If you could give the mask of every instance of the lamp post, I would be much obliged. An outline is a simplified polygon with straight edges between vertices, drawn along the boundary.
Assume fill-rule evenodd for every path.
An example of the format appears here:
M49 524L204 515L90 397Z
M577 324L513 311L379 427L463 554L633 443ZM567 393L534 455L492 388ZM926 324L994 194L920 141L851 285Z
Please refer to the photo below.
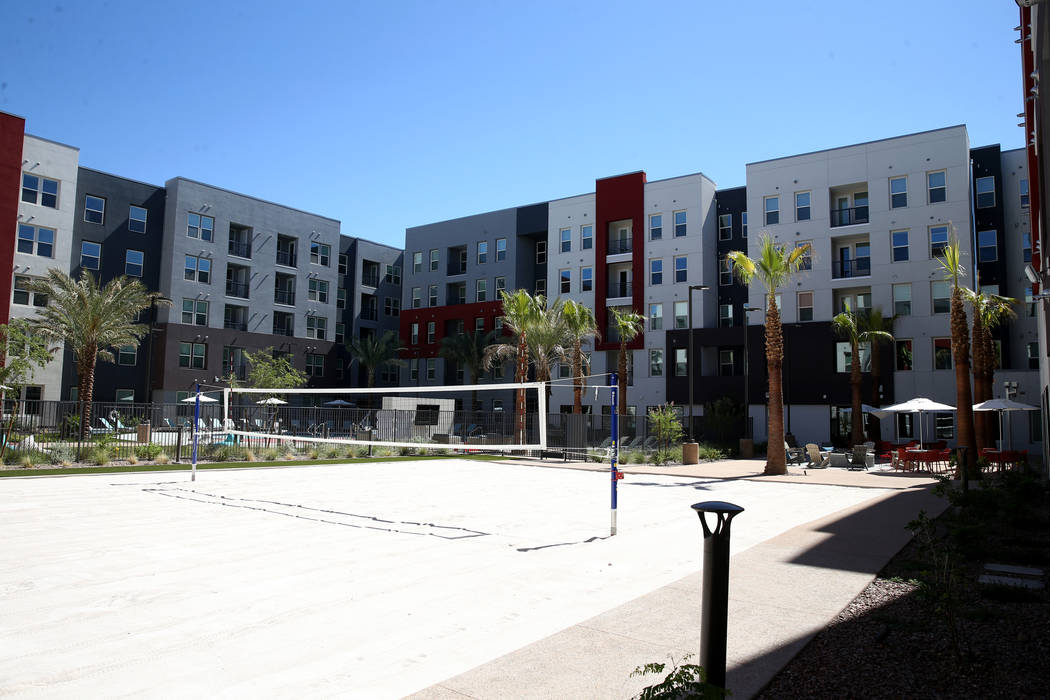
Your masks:
M749 416L749 324L748 313L762 310L756 307L749 306L745 304L742 308L744 319L744 408L745 430L745 438L752 438Z
M710 288L706 285L690 285L688 289L688 302L687 306L688 314L688 325L689 333L688 340L687 373L689 385L689 443L695 442L694 436L693 405L694 383L694 377L692 371L693 347L693 310L692 303L694 291L704 291Z

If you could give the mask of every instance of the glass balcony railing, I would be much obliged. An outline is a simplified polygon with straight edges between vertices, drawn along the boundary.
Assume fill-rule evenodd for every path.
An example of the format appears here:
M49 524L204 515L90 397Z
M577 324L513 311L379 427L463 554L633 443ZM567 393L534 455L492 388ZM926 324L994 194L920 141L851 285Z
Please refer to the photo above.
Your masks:
M275 322L273 325L273 335L293 336L294 332L293 325L289 323Z
M230 240L228 244L228 254L239 257L250 259L252 250L251 244L247 242L241 242L233 240Z
M850 208L838 209L831 210L830 215L830 226L835 227L859 224L868 223L869 219L868 205L864 205Z
M868 276L871 274L870 257L859 257L851 260L843 260L833 261L832 266L832 279L840 279Z
M249 298L249 287L248 283L228 280L226 282L226 295L245 299Z
M607 297L612 298L629 297L633 296L632 283L610 283L608 289Z
M379 278L378 271L374 274L365 273L362 278L362 285L372 287L374 288L379 286Z
M241 331L247 331L247 325L246 321L234 319L224 319L224 328L229 329Z
M285 290L277 289L275 292L274 302L278 304L291 305L295 305L295 294L294 290Z
M626 253L632 252L632 240L630 239L613 238L609 240L607 254L610 255Z
M296 267L296 256L294 250L282 250L278 249L276 253L276 263L282 265L290 267Z

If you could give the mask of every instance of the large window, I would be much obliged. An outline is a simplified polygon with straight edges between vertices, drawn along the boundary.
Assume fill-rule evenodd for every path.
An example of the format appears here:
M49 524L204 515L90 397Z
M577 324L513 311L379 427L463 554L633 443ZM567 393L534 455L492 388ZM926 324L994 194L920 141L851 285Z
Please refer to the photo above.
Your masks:
M719 376L727 377L735 375L735 362L734 351L731 349L719 349Z
M21 253L32 254L42 257L50 258L54 257L55 230L26 224L19 224L18 231L17 251Z
M688 376L688 371L687 348L674 348L674 355L675 360L674 369L674 376L680 377L684 377Z
M187 236L205 241L212 241L214 226L214 218L212 217L193 213L189 213L187 219Z
M949 282L941 280L939 281L932 281L931 286L932 310L934 314L943 313L950 313L950 296L951 292Z
M347 290L341 287L337 289L337 293L336 308L341 310L346 308L347 298Z
M208 319L209 301L203 300L184 298L182 304L181 323L188 325L206 326Z
M571 228L562 228L559 233L560 237L560 251L563 253L571 252Z
M996 203L995 190L995 176L977 177L975 186L976 192L976 208L987 208L994 207Z
M593 227L590 225L583 225L580 230L581 232L581 250L593 249Z
M932 204L946 201L946 170L927 172L928 203Z
M487 289L487 279L476 279L476 302L484 302L488 300Z
M798 320L801 322L813 320L813 291L797 292L798 314Z
M765 221L765 225L774 225L779 223L779 196L769 196L764 198Z
M850 342L836 342L836 362L837 372L842 373L850 373L852 366L852 347ZM860 367L862 372L866 372L870 371L870 343L862 343L858 346Z
M51 208L57 208L57 200L59 189L59 181L40 176L23 173L21 198L23 202L40 205Z
M429 344L433 344L436 340L436 322L432 321L427 322L427 338L426 342Z
M583 267L581 270L581 283L580 292L589 292L593 291L593 268L589 267Z
M677 329L683 329L688 327L688 301L674 301L674 327Z
M910 316L912 309L912 291L910 283L903 283L892 285L892 295L894 307L894 314L897 316Z
M811 192L800 192L795 194L795 199L796 221L808 221L811 217Z
M140 277L143 275L144 261L144 253L140 251L128 249L126 252L125 269L125 274L129 276Z
M101 244L96 242L86 241L82 241L80 266L85 269L94 270L99 270L100 266L101 250Z
M563 269L559 271L560 293L567 294L571 292L571 271L567 269Z
M46 307L48 300L47 295L39 292L32 292L29 287L31 281L29 277L19 275L14 277L12 303L19 305L31 305L37 307Z
M330 264L331 246L317 242L310 242L310 263L328 267Z
M496 261L501 262L506 260L507 248L507 240L504 238L498 238L496 241Z
M401 284L401 266L397 265L386 265L384 275L384 283L399 285Z
M978 252L978 262L994 262L998 259L997 238L997 230L985 230L977 232Z
M411 308L419 308L422 306L421 301L421 287L411 287Z
M952 369L952 361L951 338L933 338L934 370L948 370Z
M128 228L130 232L141 233L145 233L147 228L147 223L148 209L134 205L129 205L129 211Z
M908 339L897 339L895 342L895 347L896 369L899 371L911 371L913 368L913 350L912 340Z
M206 344L200 343L179 342L179 367L195 369L205 369Z
M477 244L477 264L483 264L487 263L488 257L488 241L479 241Z
M892 261L895 262L909 261L909 230L897 230L891 232L892 254Z
M662 259L655 259L650 261L650 285L658 285L662 284Z
M337 273L340 275L346 275L348 272L349 255L345 254L339 254L337 260Z
M674 258L675 280L676 283L684 283L688 281L688 258L685 256L677 256Z
M732 284L733 280L733 271L731 258L724 257L719 260L719 286L728 286Z
M90 223L103 224L104 220L106 200L100 197L89 195L85 195L85 204L84 221Z
M329 285L328 281L316 279L310 279L308 283L308 300L323 303L328 303L328 299Z
M410 323L410 344L414 345L418 344L419 340L419 323Z
M942 256L944 248L947 246L949 238L949 229L947 225L938 225L929 227L930 251L930 258L936 258Z
M674 212L674 237L683 237L687 235L687 211Z
M118 360L117 364L123 366L133 366L136 364L137 354L137 348L133 345L126 345L118 347L117 360Z
M501 299L500 293L506 290L506 284L505 277L501 276L497 276L494 281L494 289L496 297L496 301Z
M892 177L889 179L890 205L890 209L902 208L907 206L907 179L905 175L898 177Z
M662 349L649 349L649 375L652 377L662 377L664 374L664 358Z
M720 214L718 217L718 232L719 240L730 240L732 237L732 214Z
M663 303L651 303L649 306L649 324L650 330L657 331L663 328Z
M649 222L650 240L660 240L662 237L662 214L652 214L649 218Z
M413 252L413 273L420 273L422 270L422 251Z
M731 327L733 324L733 304L719 304L719 327Z
M952 413L945 412L934 414L934 431L935 437L939 440L949 440L954 439L954 417Z
M547 256L547 242L542 240L540 241L536 241L535 246L535 262L537 265L546 264Z

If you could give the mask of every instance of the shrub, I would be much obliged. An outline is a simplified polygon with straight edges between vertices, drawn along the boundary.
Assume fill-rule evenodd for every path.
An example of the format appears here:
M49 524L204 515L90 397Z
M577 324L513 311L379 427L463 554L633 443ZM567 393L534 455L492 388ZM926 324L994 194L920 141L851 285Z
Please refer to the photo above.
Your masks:
M325 457L331 459L338 458L343 456L343 450L338 446L332 446L328 447L325 451Z
M245 457L246 461L253 462L257 461L258 459L257 455L250 449L245 450Z
M159 445L155 443L148 443L150 444L136 446L134 452L134 456L143 460L155 460L157 456L161 453L163 448Z
M104 466L108 464L110 460L110 452L108 448L97 446L87 451L85 455L84 461L90 464L98 466Z
M5 453L3 462L7 465L16 465L24 467L30 467L39 464L46 464L50 463L50 457L46 454L37 450L12 449Z
M155 461L158 464L167 464L171 461L169 456L166 453L162 452L156 456Z
M269 448L264 448L258 453L261 459L265 461L274 461L278 458L280 453L276 448L268 447Z
M367 457L368 453L368 449L367 446L361 445L355 445L350 449L353 449L351 453L353 457L360 458Z
M317 460L320 456L319 450L315 448L311 448L306 453L308 458L312 460Z
M699 446L699 459L704 460L721 460L727 458L727 451L724 449L714 445L701 443Z
M656 451L654 459L654 463L659 465L681 463L681 448L663 447Z
M648 421L651 430L658 440L661 447L667 448L681 441L684 434L682 425L673 404L659 406L648 413Z

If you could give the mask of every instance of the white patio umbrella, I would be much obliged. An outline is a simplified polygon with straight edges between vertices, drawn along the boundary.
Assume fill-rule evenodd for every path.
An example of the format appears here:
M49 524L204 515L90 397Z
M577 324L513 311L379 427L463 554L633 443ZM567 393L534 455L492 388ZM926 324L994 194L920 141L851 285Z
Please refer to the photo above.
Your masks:
M336 399L331 401L325 402L325 406L345 407L355 405L350 402L346 401L342 399Z
M920 449L923 445L922 428L922 416L924 413L933 412L954 411L956 407L936 402L924 397L917 397L908 401L879 409L888 413L919 413Z
M862 404L862 413L869 414L879 419L886 418L889 414L884 408L874 407L867 404Z
M286 404L288 402L275 397L270 397L259 401L255 402L260 405L271 405Z
M216 402L219 400L208 396L201 393L200 400L203 403L212 402ZM180 401L187 403L194 403L196 400L196 395L194 394Z
M1038 410L1038 407L1003 398L989 400L973 405L973 410L978 411L998 411L999 415L1000 431L1000 435L1002 435L1002 427L1003 413L1007 411L1031 411ZM1012 429L1008 433L1008 449L1012 448Z

